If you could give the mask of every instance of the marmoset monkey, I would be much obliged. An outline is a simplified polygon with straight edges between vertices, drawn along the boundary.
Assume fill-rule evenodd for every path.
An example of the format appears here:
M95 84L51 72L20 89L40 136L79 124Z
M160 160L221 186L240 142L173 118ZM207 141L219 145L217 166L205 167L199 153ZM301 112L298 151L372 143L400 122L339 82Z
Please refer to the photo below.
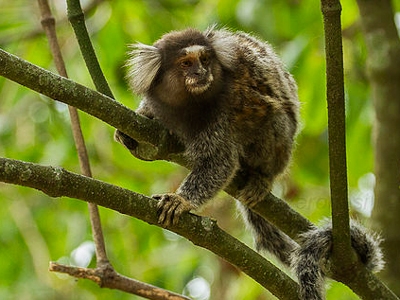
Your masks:
M170 193L152 196L159 200L159 222L166 226L176 223L182 213L199 207L231 182L235 175L239 174L246 180L240 188L238 198L245 218L254 231L257 249L265 249L273 253L286 264L290 265L292 253L297 249L298 245L266 220L250 209L268 195L277 176L285 170L289 162L298 125L299 104L295 82L269 44L261 41L245 33L212 28L203 32L193 29L173 32L166 34L152 46L135 43L128 62L130 83L135 92L144 96L137 112L147 117L157 119L178 137L185 146L185 155L190 163L191 171L174 194ZM137 143L127 135L117 130L114 138L131 150Z
M130 69L129 78L133 90L144 97L137 112L151 118L156 118L179 137L185 146L185 154L191 164L192 170L175 193L156 195L159 200L159 222L167 225L176 222L182 213L198 207L216 195L218 191L225 187L239 171L246 180L238 197L248 221L255 229L257 248L278 248L274 253L282 260L289 264L289 253L294 249L291 243L280 244L273 235L266 238L265 234L271 235L270 224L250 210L251 206L264 199L271 189L274 179L285 170L290 158L298 121L298 107L297 88L294 81L270 46L245 33L210 29L203 33L193 29L167 33L152 46L135 44L128 65ZM131 139L117 130L116 139L127 146ZM279 243L273 247L267 247L267 243ZM274 230L276 235L282 235L279 231Z

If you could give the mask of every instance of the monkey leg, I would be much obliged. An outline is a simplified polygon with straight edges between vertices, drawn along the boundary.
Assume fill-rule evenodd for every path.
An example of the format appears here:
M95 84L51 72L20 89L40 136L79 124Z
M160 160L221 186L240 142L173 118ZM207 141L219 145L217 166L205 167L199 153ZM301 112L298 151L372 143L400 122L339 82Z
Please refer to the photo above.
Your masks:
M250 209L242 204L243 203L238 202L238 206L240 210L245 221L253 232L256 250L259 251L268 251L276 257L287 266L290 266L291 260L291 254L297 247L296 243L289 238L289 237L268 221L254 212Z
M258 203L264 200L271 190L273 179L270 178L256 171L248 170L238 171L243 174L247 181L244 186L240 190L238 196L238 200L244 205L250 208L254 207Z
M286 265L290 266L290 253L298 246L290 238L271 223L251 209L257 204L266 198L270 191L272 183L272 179L256 171L249 169L245 169L241 171L247 180L245 184L239 192L238 199L238 206L246 223L250 228L252 230L257 251L264 250L270 252Z

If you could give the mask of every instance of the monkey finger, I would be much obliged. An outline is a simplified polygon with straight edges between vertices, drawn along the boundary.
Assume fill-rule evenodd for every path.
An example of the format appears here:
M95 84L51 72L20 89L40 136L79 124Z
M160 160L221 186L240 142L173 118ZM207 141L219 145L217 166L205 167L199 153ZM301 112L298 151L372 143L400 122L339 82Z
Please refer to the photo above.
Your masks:
M167 194L155 194L157 195L152 195L152 198L158 200L157 207L157 213L159 217L158 223L164 223L166 215L166 211L167 212L170 205L170 203L169 198Z
M153 199L158 200L162 200L163 196L165 196L165 194L155 194L151 196Z
M181 214L185 212L190 211L193 207L190 202L185 199L179 195L172 193L165 194L158 194L151 196L155 199L159 201L157 205L158 211L158 222L166 226L172 225L176 225L178 222Z
M165 221L165 225L167 226L171 225L175 225L178 223L180 215L179 211L176 209L179 207L180 203L175 202L177 201L172 201L169 206L167 211L165 213L166 218Z
M158 222L159 224L163 224L167 225L168 214L167 213L169 209L169 203L164 201L165 200L160 200L160 201L157 206L158 207L157 211L158 217Z
M114 134L114 139L118 142L125 146L128 150L135 150L138 146L138 142L126 134L118 130L116 130Z
M177 224L179 220L181 215L185 212L190 211L184 203L177 203L179 204L175 207L171 220L172 220L172 224L175 225Z
M179 216L175 213L175 209L172 207L168 207L170 208L165 207L163 211L160 213L158 221L161 224L167 227L173 224L174 225L176 225L179 219Z
M164 225L167 226L171 225L174 217L174 214L175 210L179 203L177 203L167 194L163 194L161 195L154 195L153 198L158 199L160 200L157 206L158 207L158 211L157 211L159 216L158 221L159 223Z

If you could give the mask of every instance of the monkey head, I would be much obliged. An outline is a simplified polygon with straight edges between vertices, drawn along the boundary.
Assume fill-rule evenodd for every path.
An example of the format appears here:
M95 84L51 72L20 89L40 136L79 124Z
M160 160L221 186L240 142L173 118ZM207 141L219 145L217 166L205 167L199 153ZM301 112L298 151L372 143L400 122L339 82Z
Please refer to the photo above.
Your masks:
M183 83L188 93L195 95L200 94L209 89L214 80L213 73L218 65L212 69L211 62L212 50L206 46L196 45L192 45L180 50L178 56L174 62L173 70L178 70L178 78L182 78Z
M199 99L203 100L209 98L221 87L223 69L231 69L232 65L229 59L232 55L225 50L234 51L233 47L221 44L221 37L216 36L215 31L209 30L204 33L194 29L188 29L181 31L174 31L166 34L151 46L142 44L133 45L128 63L130 83L134 91L139 94L144 94L174 106L185 104L189 101Z

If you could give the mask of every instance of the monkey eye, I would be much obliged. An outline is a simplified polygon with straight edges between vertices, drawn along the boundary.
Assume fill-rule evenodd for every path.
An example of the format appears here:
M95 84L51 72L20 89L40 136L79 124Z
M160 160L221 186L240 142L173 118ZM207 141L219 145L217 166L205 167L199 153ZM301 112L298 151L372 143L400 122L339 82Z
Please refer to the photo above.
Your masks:
M190 60L185 60L181 61L181 67L187 68L192 66L193 64L194 63Z
M209 57L207 56L202 56L200 59L201 63L205 65L207 65L209 62Z

